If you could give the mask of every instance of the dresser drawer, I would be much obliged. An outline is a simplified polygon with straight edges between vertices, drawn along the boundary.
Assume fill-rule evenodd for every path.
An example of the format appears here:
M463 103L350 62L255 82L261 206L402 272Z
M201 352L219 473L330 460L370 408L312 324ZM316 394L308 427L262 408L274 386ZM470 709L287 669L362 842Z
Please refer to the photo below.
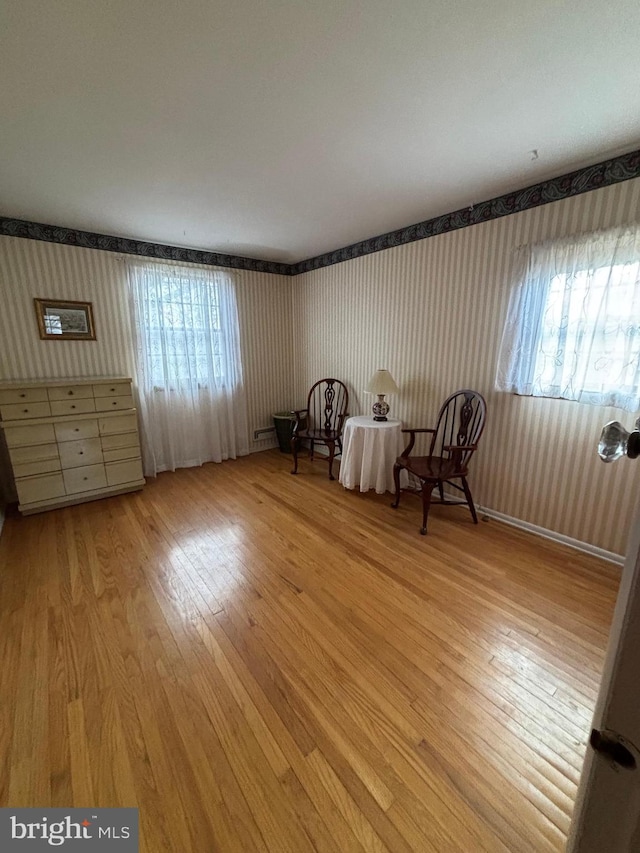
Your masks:
M133 408L134 405L132 395L125 395L123 396L103 397L95 399L95 406L97 411L114 411Z
M59 451L61 464L63 469L92 465L103 462L102 450L100 440L98 437L68 442L63 442L59 444Z
M60 460L56 452L55 457L20 463L12 461L13 474L16 478L27 477L50 472L60 471L61 467Z
M86 420L62 422L54 424L55 430L55 435L58 442L71 441L81 439L98 437L98 422L95 418Z
M16 478L32 476L60 470L60 463L57 444L45 444L33 446L18 447L11 450L11 461L14 475Z
M15 483L19 500L21 504L27 504L63 496L65 495L65 487L62 475L58 473L41 476L31 477L20 479L16 479Z
M31 403L24 403L4 405L0 407L0 416L3 421L26 419L40 417L45 417L51 415L51 410L49 402L35 402Z
M140 459L107 463L106 462L105 467L108 485L112 486L127 483L138 482L143 480L142 464Z
M93 412L96 410L95 401L91 398L68 398L70 399L59 400L51 402L51 414L55 416L70 415Z
M137 431L131 431L122 433L102 436L101 441L103 450L110 450L127 447L139 447L139 440Z
M10 449L11 448L50 443L56 440L54 429L52 424L38 424L40 425L13 427L8 427L4 429L7 445Z
M94 465L84 466L70 469L63 471L65 489L67 494L73 494L102 488L106 487L107 483L104 464L96 464Z
M56 401L65 400L73 398L93 398L92 387L89 385L70 385L68 386L55 386L48 389L48 397L50 401Z
M47 443L30 446L30 445L12 448L11 457L12 463L25 463L47 459L58 458L58 447L56 443Z
M98 422L99 426L100 435L103 436L137 431L137 418L135 413L109 418L99 418Z
M0 391L0 405L41 402L48 400L46 388L13 388Z
M116 383L93 385L93 396L97 398L99 397L120 396L131 396L131 382L116 382Z
M131 459L140 458L140 449L138 445L134 446L126 447L103 451L103 460L105 463Z

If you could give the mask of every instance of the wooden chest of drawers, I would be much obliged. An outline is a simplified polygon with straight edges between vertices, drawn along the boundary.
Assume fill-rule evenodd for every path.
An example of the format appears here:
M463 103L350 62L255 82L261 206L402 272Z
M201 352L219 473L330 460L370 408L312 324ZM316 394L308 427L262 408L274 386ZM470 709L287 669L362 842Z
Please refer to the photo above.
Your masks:
M133 404L130 378L116 377L0 384L0 426L4 433L21 513L28 514L139 489L144 486L136 410Z

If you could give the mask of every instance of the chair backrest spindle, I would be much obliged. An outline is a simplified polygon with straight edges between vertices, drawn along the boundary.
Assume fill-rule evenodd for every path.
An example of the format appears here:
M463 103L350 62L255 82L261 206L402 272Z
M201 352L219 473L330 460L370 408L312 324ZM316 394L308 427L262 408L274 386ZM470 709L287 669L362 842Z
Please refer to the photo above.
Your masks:
M308 400L308 423L310 428L321 429L327 434L339 430L341 426L341 421L344 417L348 409L348 393L346 388L340 380L327 378L319 381L310 389Z
M445 401L440 410L436 430L432 440L430 455L445 457L451 456L451 452L444 449L448 446L465 446L476 445L483 431L486 411L486 404L483 397L477 392L469 390L460 390L453 394ZM460 466L466 466L474 450L466 450L460 456Z

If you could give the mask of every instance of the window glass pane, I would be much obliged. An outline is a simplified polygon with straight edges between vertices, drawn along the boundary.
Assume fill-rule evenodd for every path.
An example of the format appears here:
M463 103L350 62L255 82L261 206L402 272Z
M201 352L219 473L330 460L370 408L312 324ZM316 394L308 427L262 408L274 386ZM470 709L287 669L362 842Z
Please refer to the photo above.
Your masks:
M159 387L175 386L195 388L206 387L210 374L220 381L224 379L220 339L221 335L218 286L214 283L201 281L180 274L159 276L149 276L147 280L148 288L147 335L149 363L152 384Z
M637 386L640 349L640 317L632 315L632 306L639 301L636 290L640 272L640 264L635 263L555 275L552 279L544 312L540 341L534 371L544 392L573 397L580 392L597 393L616 391L631 394Z

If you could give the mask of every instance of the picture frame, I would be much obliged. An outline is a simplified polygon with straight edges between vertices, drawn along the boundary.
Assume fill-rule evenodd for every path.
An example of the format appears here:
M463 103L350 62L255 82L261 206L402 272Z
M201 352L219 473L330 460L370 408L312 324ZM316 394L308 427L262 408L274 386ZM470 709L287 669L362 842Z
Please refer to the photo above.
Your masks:
M34 298L34 303L38 324L40 338L44 340L96 340L92 303L77 301L67 301L39 298Z

